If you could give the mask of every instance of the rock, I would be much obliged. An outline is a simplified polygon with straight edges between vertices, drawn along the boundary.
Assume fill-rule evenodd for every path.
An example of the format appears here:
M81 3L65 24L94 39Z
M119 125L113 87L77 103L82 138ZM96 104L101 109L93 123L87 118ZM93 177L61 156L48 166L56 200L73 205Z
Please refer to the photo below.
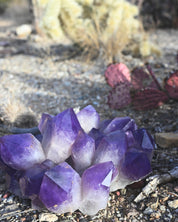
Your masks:
M143 213L149 215L150 215L154 212L153 211L150 207L147 207L144 211Z
M178 208L178 199L171 201L168 202L169 207L174 209Z
M163 205L162 206L161 204L160 209L163 214L166 210L166 207Z
M22 25L17 27L16 29L16 33L18 37L22 38L26 38L31 34L32 30L32 26L28 24L24 24Z
M178 146L178 133L168 132L170 133L156 133L155 136L156 143L161 147L166 148L174 147Z
M47 213L41 213L39 216L39 221L41 222L46 221L50 222L54 222L58 220L58 218L55 214Z

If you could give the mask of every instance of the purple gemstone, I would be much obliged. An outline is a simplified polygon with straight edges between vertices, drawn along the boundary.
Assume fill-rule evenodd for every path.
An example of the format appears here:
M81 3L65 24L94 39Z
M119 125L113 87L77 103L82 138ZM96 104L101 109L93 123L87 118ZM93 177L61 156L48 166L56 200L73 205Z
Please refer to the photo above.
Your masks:
M124 157L127 150L127 143L126 136L124 131L119 130L110 133L103 137L97 148L96 153L95 151L94 164L104 162L111 161L113 162L115 166L119 166L121 161Z
M4 163L13 168L19 170L25 170L33 166L34 164L43 162L45 160L45 156L43 150L39 141L31 134L18 134L14 135L10 135L4 136L0 138L0 147L1 157Z
M82 131L80 131L75 141L72 146L72 158L74 163L74 167L76 171L80 174L82 174L85 169L91 165L93 160L95 149L95 143L94 139L89 136L89 135Z
M98 129L93 128L89 133L88 135L94 139L95 143L95 148L96 150L100 142L104 136L104 134Z
M100 119L99 115L96 111L93 106L89 105L87 106L77 113L77 117L79 121L81 126L86 133L88 133L92 128L96 128L96 130L99 126L99 123Z
M110 124L113 119L106 119L108 120L104 120L100 122L99 127L99 129L102 133L106 127Z
M46 113L43 113L39 123L38 127L42 135L44 134L46 128L47 122L53 118L53 116Z
M44 175L41 186L40 190L39 197L42 202L48 210L61 214L67 212L72 212L78 209L81 199L81 179L77 172L69 165L65 162L62 163L47 171Z
M6 168L6 185L7 189L14 194L21 197L22 195L21 190L19 184L19 179L21 176L23 172L22 171L18 171L11 168L7 168L9 169Z
M140 129L139 129L133 132L134 138L136 142L140 147L142 151L146 153L150 161L152 158L153 150L155 149L156 145L152 137L146 130L147 129L142 128Z
M106 135L107 134L113 131L120 130L128 131L129 130L133 131L137 129L137 126L134 120L129 117L116 117L118 118L114 118L106 127L103 131Z
M139 152L135 150L129 150L131 151L127 152L124 160L121 167L121 171L125 178L127 178L133 181L133 182L141 179L147 175L151 172L151 167L150 162L146 154L142 152Z
M19 181L20 186L23 196L30 197L28 198L34 199L38 195L43 177L44 173L49 169L52 167L54 167L54 163L48 159L41 164L37 164L25 171L21 177Z
M106 208L108 200L110 190L110 186L113 176L115 169L113 164L111 160L108 162L100 163L92 166L84 171L83 175L82 176L82 201L80 207L80 211L85 214L92 215L96 214L100 209L102 209Z
M54 117L48 120L46 124L43 136L42 142L42 146L46 155L47 158L55 162L55 163L59 163L65 161L71 154L71 147L75 140L77 136L79 131L82 130L77 118L72 108L66 110Z
M134 137L133 133L134 132L129 130L125 132L126 135L128 148L132 148L134 145L134 147L138 146L138 145Z

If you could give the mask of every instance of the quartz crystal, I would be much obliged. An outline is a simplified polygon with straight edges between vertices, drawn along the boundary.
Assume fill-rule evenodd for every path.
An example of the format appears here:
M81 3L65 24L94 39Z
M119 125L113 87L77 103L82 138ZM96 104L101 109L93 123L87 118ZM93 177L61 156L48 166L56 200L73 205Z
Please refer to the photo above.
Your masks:
M18 134L14 135L8 135L0 138L0 149L1 157L4 163L13 168L19 170L24 170L29 168L33 166L34 164L43 162L45 160L45 156L43 150L39 141L31 134Z
M71 108L64 111L56 116L51 118L47 117L47 121L41 121L44 123L39 125L41 129L43 134L42 145L43 148L47 158L55 162L56 163L60 163L66 160L71 154L71 147L75 140L81 127L75 114L73 110ZM45 130L44 128L45 125Z
M134 120L129 117L119 117L115 118L111 121L109 123L104 129L103 132L106 134L113 131L120 130L126 131L131 130L136 130L137 128L137 126Z
M0 166L6 173L7 185L10 191L17 195L22 195L23 197L31 199L32 207L38 210L45 208L56 213L61 214L78 210L85 214L92 215L96 214L100 210L106 208L110 192L123 188L130 184L140 180L148 175L151 171L151 161L154 149L156 145L151 135L143 128L139 130L134 120L129 117L118 117L101 121L99 115L96 111L93 106L89 105L76 114L71 107L55 116L44 113L42 116L38 126L40 134L34 136L31 134L20 134L4 136L0 138Z
M28 197L32 199L36 198L39 193L40 188L43 177L45 172L49 169L53 167L54 167L55 164L51 161L49 160L45 160L44 162L40 164L36 164L24 172L21 176L19 180L20 187L22 192L23 196Z
M65 162L62 163L47 171L44 175L41 185L39 196L40 199L47 209L52 211L56 213L59 213L72 212L78 209L81 201L81 179L78 173L69 165Z
M82 176L82 202L79 209L85 214L93 215L97 213L100 209L102 209L106 208L108 200L110 190L110 186L113 176L115 170L112 161L101 163L92 166L84 171L83 175Z
M82 131L80 131L75 141L72 146L72 156L71 154L74 164L74 166L75 170L81 174L87 167L91 166L93 159L95 151L95 143L94 139L89 136L89 135Z
M96 111L93 106L89 105L87 106L77 113L77 117L81 126L87 134L92 128L96 128L96 130L99 126L99 123L100 119L99 115Z
M94 162L95 163L99 163L104 162L111 161L115 164L114 165L118 167L119 166L121 161L124 157L127 150L127 142L125 132L120 130L116 130L118 131L114 131L104 136L100 142L95 153Z

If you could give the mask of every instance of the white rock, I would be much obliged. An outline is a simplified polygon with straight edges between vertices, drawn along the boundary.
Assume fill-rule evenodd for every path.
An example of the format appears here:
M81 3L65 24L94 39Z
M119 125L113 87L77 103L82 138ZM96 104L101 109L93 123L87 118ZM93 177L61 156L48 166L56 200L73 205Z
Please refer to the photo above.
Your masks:
M39 221L41 222L46 221L50 222L54 222L58 220L58 218L55 214L47 213L41 213L39 216Z
M169 207L174 209L178 208L178 199L171 201L168 202Z
M32 26L28 24L24 24L22 25L17 27L16 29L16 33L18 37L22 38L26 38L31 34L32 30Z

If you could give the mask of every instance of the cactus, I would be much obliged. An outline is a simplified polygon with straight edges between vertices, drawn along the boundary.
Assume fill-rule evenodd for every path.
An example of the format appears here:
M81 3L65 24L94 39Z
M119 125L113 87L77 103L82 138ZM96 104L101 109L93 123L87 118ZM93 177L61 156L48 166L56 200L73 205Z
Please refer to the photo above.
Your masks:
M124 82L130 83L131 81L130 71L129 70L125 64L121 63L116 63L118 64L113 64L109 65L105 72L105 77L107 82L112 88L121 83L126 83Z
M131 77L129 70L125 65L121 63L112 64L106 69L105 73L106 81L112 88L108 96L108 104L111 108L115 109L119 109L123 108L131 103L133 104L134 109L139 110L144 110L157 108L165 102L168 101L169 97L174 99L178 99L178 70L173 73L169 78L165 80L165 90L168 92L165 92L162 88L150 66L147 64L143 67L137 67L133 69Z
M165 79L165 88L167 91L169 96L174 99L178 100L178 70L177 70L172 74L171 75L166 81Z
M156 88L157 90L157 86L156 84L149 74L146 69L143 68L145 67L138 67L134 69L133 69L131 77L131 81L132 85L135 90L140 90L146 87L152 88Z
M131 84L127 82L121 82L113 88L111 90L109 93L108 98L108 104L111 108L115 109L119 109L124 107L130 104L131 103L131 99L130 92Z
M151 88L146 88L136 92L133 96L132 99L132 103L135 109L140 110L145 110L157 108L161 105L168 100L168 97L164 92L157 89Z

